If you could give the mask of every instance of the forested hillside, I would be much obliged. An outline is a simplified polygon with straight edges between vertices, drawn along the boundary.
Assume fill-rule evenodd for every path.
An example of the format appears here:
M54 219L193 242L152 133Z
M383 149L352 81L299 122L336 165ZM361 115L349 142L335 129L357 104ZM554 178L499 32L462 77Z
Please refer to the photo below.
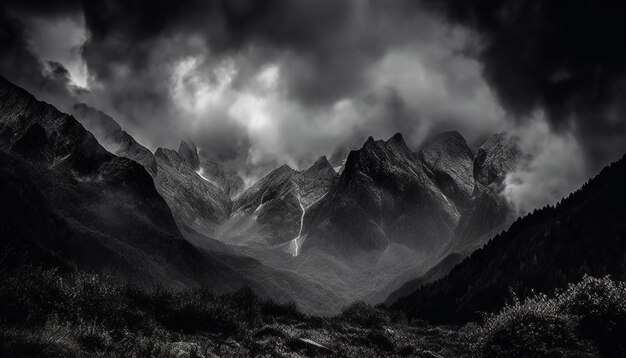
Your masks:
M517 220L507 231L495 237L484 247L478 250L451 271L444 279L425 286L395 303L393 308L406 312L409 317L426 319L432 322L463 322L478 318L481 311L494 311L502 307L512 291L522 298L529 296L534 291L547 292L566 287L568 283L579 281L584 274L595 276L611 275L612 279L623 280L626 276L626 185L626 159L622 159L603 169L601 173L556 205L545 207Z

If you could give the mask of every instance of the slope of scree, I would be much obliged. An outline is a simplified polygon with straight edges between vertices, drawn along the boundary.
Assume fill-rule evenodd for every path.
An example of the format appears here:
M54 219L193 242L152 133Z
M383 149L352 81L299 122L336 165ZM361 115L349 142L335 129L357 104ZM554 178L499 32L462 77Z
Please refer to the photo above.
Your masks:
M480 311L492 312L502 307L511 289L521 298L529 296L533 291L546 292L565 287L568 283L578 281L585 274L596 276L610 275L614 279L623 281L626 277L626 220L626 185L626 158L622 159L604 169L594 178L554 206L547 206L515 221L507 231L500 234L453 269L444 279L425 286L395 303L392 308L404 311L410 317L427 319L433 322L462 322L477 318Z

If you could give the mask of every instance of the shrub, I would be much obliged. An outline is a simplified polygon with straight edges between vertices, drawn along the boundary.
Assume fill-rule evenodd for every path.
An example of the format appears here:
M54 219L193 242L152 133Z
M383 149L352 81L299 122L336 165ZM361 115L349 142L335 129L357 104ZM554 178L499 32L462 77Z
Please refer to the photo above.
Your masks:
M556 299L559 312L578 317L579 330L582 336L593 341L604 356L615 357L626 357L626 343L624 336L626 329L626 283L612 281L609 277L595 278L585 275L579 284L570 284L566 290L558 295Z
M384 310L378 307L374 307L362 301L356 301L343 309L340 315L340 318L348 322L367 328L381 328L388 324L389 324L389 318Z
M580 283L570 285L565 291L558 293L552 299L542 294L535 295L522 303L515 299L498 313L487 317L479 333L480 338L476 347L483 357L510 356L552 356L556 357L575 356L587 357L601 355L607 357L626 357L626 344L623 339L623 335L626 330L626 284L622 282L615 282L607 278L593 278L585 275Z
M521 306L510 307L505 311L487 321L480 344L480 352L483 357L546 357L563 357L586 356L591 351L579 339L575 333L575 321L568 317L551 314L547 312L538 312L529 307Z

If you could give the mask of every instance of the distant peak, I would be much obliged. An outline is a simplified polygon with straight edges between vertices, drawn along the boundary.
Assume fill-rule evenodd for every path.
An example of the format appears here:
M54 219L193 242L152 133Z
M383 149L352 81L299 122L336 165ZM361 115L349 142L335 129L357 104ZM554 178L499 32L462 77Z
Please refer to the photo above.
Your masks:
M387 140L387 143L392 143L397 142L395 143L404 142L403 135L399 132L397 132L391 137Z
M332 166L328 160L326 156L320 156L313 164L313 165L306 170L308 171L312 170L329 169L334 170Z
M407 154L412 152L406 143L401 133L400 134L399 132L395 134L385 142L388 148L392 149L394 151L400 151L405 153Z

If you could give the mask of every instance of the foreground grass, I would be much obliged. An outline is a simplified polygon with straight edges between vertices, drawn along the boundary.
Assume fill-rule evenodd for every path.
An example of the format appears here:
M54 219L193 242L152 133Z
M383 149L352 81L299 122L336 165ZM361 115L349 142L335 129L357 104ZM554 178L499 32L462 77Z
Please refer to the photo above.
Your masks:
M431 327L425 324L409 325L403 316L359 302L353 304L336 317L322 318L302 314L293 303L278 303L260 298L247 288L226 295L214 295L206 289L196 289L174 292L158 288L147 290L115 282L104 277L82 273L62 275L54 271L24 270L2 275L0 285L0 356L5 357L291 357L324 355L342 357L393 356L462 356L470 349L463 333L451 328Z
M361 357L380 356L437 357L623 357L625 352L622 336L626 330L626 286L622 283L588 277L553 297L538 295L522 303L515 299L500 312L486 317L481 324L471 323L462 328L434 327L420 321L410 322L401 314L358 302L346 307L340 315L326 319L302 314L293 303L278 303L261 299L248 289L217 296L204 288L173 292L158 288L147 290L115 282L104 277L82 273L62 275L54 271L23 270L18 272L0 273L0 357L15 357L289 357L312 356Z

